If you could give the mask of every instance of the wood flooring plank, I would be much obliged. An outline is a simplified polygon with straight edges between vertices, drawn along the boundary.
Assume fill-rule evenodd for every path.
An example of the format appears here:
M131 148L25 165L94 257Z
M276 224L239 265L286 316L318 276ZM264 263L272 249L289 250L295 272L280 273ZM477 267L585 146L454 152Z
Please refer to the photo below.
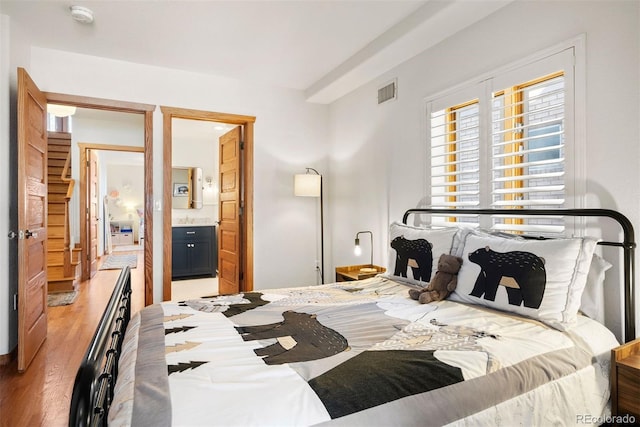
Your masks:
M48 314L48 337L26 372L18 374L16 361L0 367L0 427L36 426L57 427L67 426L71 395L77 370L113 290L121 270L99 270L91 280L80 283L78 299L69 306L49 307ZM144 273L143 254L139 250L137 268L131 270L132 288L132 314L144 307Z

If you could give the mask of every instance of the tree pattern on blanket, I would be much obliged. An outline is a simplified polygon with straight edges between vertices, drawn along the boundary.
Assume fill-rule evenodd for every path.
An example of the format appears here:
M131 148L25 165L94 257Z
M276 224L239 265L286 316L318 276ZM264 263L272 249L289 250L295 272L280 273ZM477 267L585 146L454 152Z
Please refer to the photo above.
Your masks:
M168 365L168 374L170 375L174 373L178 373L183 372L189 369L194 369L204 364L209 363L205 361L192 361L190 362L180 362L176 365Z
M180 327L169 328L165 329L165 335L176 333L186 332L190 330L195 328L195 326L178 326Z
M317 320L316 315L291 311L286 311L282 314L284 321L265 325L237 327L235 328L245 341L258 340L276 338L277 342L266 347L254 350L258 356L264 356L263 361L268 365L310 361L332 356L348 349L348 343L345 337L336 331L323 325Z

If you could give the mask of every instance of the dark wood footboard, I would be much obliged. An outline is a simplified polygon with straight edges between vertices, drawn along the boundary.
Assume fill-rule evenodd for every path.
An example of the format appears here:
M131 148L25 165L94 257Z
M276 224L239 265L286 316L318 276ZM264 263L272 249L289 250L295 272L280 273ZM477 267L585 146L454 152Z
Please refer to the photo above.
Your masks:
M130 268L125 266L118 278L113 292L92 340L78 370L75 380L71 402L69 417L69 426L106 426L108 409L113 396L113 390L117 376L118 360L124 336L131 315L131 287Z

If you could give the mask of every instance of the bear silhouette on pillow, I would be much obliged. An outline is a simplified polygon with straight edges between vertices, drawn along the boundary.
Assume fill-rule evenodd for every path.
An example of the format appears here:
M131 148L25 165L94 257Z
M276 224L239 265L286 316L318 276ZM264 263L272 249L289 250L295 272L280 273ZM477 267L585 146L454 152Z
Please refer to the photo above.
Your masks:
M484 295L484 299L494 301L499 285L503 285L506 290L509 304L517 306L524 305L525 307L539 309L543 298L546 285L546 279L545 260L530 252L518 251L513 251L502 253L491 250L488 245L484 248L480 248L469 254L469 260L482 267L470 295L480 298Z

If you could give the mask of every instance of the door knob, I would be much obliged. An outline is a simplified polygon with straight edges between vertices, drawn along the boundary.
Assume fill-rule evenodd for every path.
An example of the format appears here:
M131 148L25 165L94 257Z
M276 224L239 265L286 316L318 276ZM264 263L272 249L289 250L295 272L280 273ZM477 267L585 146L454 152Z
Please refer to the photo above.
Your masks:
M25 238L27 239L31 237L37 238L38 237L38 233L37 232L33 232L27 229L25 232Z

